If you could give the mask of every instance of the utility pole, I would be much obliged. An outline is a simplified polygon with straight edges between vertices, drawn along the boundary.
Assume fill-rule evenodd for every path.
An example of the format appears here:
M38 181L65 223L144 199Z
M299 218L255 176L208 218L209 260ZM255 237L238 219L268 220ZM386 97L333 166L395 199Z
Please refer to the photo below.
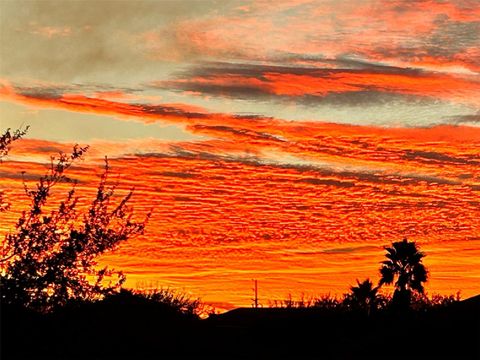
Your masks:
M254 289L253 287L254 295L253 302L253 306L254 308L258 308L258 283L256 279L253 279L254 283Z

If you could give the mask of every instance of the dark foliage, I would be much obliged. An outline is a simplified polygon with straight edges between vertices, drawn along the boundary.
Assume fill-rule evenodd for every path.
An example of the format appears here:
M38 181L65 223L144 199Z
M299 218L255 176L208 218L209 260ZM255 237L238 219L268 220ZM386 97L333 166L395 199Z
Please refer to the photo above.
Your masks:
M314 300L313 307L319 308L327 310L334 310L341 309L343 306L342 301L336 298L329 295L324 295L319 297Z
M411 299L412 293L424 293L423 283L427 281L428 275L426 268L422 263L422 259L426 255L422 252L420 252L415 242L409 242L406 238L403 241L393 242L391 247L386 247L386 255L387 260L383 261L380 270L381 279L379 285L394 283L395 289L393 300L393 305L404 308L409 306Z
M107 303L115 303L123 305L134 304L142 305L149 304L163 308L165 312L169 312L193 319L203 315L203 303L198 299L192 299L186 294L167 288L165 289L154 289L141 291L137 291L128 289L121 289L120 292L111 294L105 297L104 302Z
M19 139L25 135L29 128L28 126L24 129L18 129L12 132L11 129L7 129L4 133L0 135L0 164L2 160L9 152L11 143ZM7 211L10 205L5 199L4 195L3 190L0 190L0 212Z
M461 300L460 296L460 292L456 292L458 293L454 295L453 294L449 295L434 294L430 297L425 293L416 293L412 294L410 306L412 311L423 312L430 311L428 310L443 308L455 304L459 303Z
M384 308L387 302L386 298L378 294L379 288L374 286L370 279L367 279L362 282L357 281L357 286L350 286L350 293L346 294L342 303L344 307L350 310L363 312L369 315L372 313Z
M387 353L389 359L434 359L441 358L476 359L480 354L478 339L480 335L480 299L470 299L416 312L412 311L401 314L388 311L378 312L368 316L360 312L320 308L280 308L238 309L203 320L178 311L164 303L151 300L147 297L127 291L107 296L101 301L89 302L75 301L51 313L32 312L27 309L8 306L2 310L2 359L82 359L181 358L222 359L293 358L384 359ZM392 351L392 338L396 344Z
M24 136L27 132L29 128L29 126L28 126L23 129L18 129L13 131L12 132L10 128L6 129L4 133L0 135L0 161L1 161L3 157L7 155L10 149L10 145L15 141L19 139Z
M132 191L118 201L114 203L115 185L108 186L109 167L107 161L95 197L87 210L77 210L78 199L75 195L74 185L56 210L46 211L45 206L51 194L52 187L61 182L69 181L64 172L77 160L82 157L87 148L75 146L71 155L61 153L57 158L52 157L49 171L41 178L34 189L25 188L25 193L31 199L30 208L23 212L13 231L7 235L1 246L1 270L0 287L2 304L11 303L19 304L40 311L49 311L55 307L63 305L70 299L86 299L93 300L118 290L125 279L123 274L107 268L97 269L96 257L115 248L122 242L135 235L143 233L146 219L139 221L133 220L133 211L128 205ZM117 280L112 280L112 276L116 276Z

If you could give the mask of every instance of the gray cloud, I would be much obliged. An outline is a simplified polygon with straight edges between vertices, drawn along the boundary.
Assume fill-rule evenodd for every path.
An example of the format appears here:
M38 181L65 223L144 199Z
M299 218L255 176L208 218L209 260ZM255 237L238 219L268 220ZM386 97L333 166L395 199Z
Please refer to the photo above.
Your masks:
M393 67L350 58L340 58L336 60L321 60L333 64L337 64L338 68L322 68L311 66L288 66L235 63L208 62L200 63L183 72L178 72L172 80L153 82L147 85L153 88L183 92L188 91L205 95L213 95L227 98L249 100L265 102L293 102L312 107L319 105L346 106L384 105L402 103L425 106L439 104L440 100L425 96L387 92L383 89L379 89L367 84L357 91L339 92L331 91L325 94L281 95L274 94L268 89L269 79L264 75L269 73L295 75L305 75L316 78L328 78L338 73L365 74L393 74L413 76L417 76L425 73L417 69ZM263 82L266 86L241 82L228 81L229 77L241 77L251 79L256 79ZM196 78L213 79L219 77L225 77L225 83L210 83L196 80ZM356 83L357 88L362 86ZM304 56L313 59L317 58Z
M167 171L165 172L161 172L157 174L160 175L168 177L173 177L187 179L192 178L196 178L196 175L192 173L182 172L173 172Z
M322 253L329 254L336 254L349 253L353 253L365 250L369 250L378 249L378 247L372 246L358 246L354 247L342 247L327 249L322 251Z
M381 55L386 58L398 58L408 62L425 56L427 57L440 58L442 62L457 61L457 55L462 54L468 49L477 47L480 42L480 21L461 22L452 20L446 15L438 17L434 24L435 26L432 32L414 39L406 39L401 42L401 46L390 47L388 46L380 46L373 48L374 52ZM472 56L465 56L463 61L467 64L471 64L480 65L480 58Z
M63 149L53 146L38 146L34 148L36 153L40 152L49 153L62 153L64 152Z
M417 69L386 66L361 60L346 58L340 58L337 60L322 60L322 62L339 65L335 67L303 66L275 65L252 64L223 62L202 62L184 71L175 73L180 78L188 79L192 77L210 77L222 75L236 75L260 79L265 79L263 74L268 73L302 75L307 75L320 78L323 77L327 78L333 74L349 71L355 73L390 73L406 75L416 75L423 72ZM315 57L308 57L314 60Z
M451 57L456 54L463 52L466 48L475 47L480 43L480 21L462 22L451 21L447 16L437 20L436 24L437 28L425 41L425 50L428 55L436 56Z
M45 174L34 174L23 172L10 173L6 172L0 172L0 177L6 179L18 180L31 181L37 182ZM58 182L62 183L81 183L83 182L74 177L68 176Z
M449 121L449 122L461 124L462 123L480 123L480 112L475 113L477 114L462 115L454 116L444 117L444 119Z
M312 67L316 68L321 67L322 64L327 65L328 68L342 69L375 71L383 73L405 74L416 75L424 73L424 71L420 69L400 67L378 63L346 54L333 59L326 58L322 56L316 55L304 54L286 53L285 55L279 56L273 59L274 61L292 63L296 63L300 61L304 63L311 64Z
M480 156L466 158L453 156L446 154L430 151L406 150L403 158L410 160L420 160L423 162L437 162L449 164L460 165L480 165Z
M121 82L128 83L140 75L146 76L153 72L158 73L164 70L145 56L142 48L134 39L138 34L161 26L168 28L171 24L194 15L201 15L212 11L222 5L213 0L197 1L190 0L180 2L172 1L57 1L53 0L33 1L18 0L0 2L0 56L2 60L0 71L3 77L14 78L34 78L52 82L81 82L101 78L102 80L119 82L118 77L121 73ZM171 34L165 41L176 41ZM168 64L164 63L162 68L169 68Z
M92 83L88 84L55 85L40 86L32 85L28 86L23 84L15 86L16 91L20 94L29 97L43 99L59 99L66 93L80 93L87 96L99 92L106 92L110 91L131 94L142 92L143 90L139 88L129 87L116 87L105 84L97 84Z
M252 139L257 140L266 140L276 142L285 142L285 140L273 135L263 132L259 132L247 129L237 128L233 128L229 126L219 125L212 126L206 125L194 125L189 128L195 130L206 131L210 133L212 132L229 133L237 137L243 137ZM255 115L253 118L254 119L258 118Z

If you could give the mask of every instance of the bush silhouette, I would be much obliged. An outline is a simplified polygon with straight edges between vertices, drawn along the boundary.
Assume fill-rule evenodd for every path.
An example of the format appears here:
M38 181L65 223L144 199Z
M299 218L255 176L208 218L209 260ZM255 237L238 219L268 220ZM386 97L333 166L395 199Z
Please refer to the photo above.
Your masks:
M106 296L102 302L108 305L117 304L121 306L136 305L140 307L155 307L157 310L162 309L165 314L181 316L185 318L197 319L199 315L203 315L203 305L199 299L192 299L187 294L166 288L154 289L144 291L127 289L122 289L118 292Z
M343 302L343 305L350 309L356 311L360 311L369 314L377 310L381 303L381 298L378 294L378 287L374 287L373 283L368 278L362 282L357 281L357 286L350 286L350 293L345 295Z

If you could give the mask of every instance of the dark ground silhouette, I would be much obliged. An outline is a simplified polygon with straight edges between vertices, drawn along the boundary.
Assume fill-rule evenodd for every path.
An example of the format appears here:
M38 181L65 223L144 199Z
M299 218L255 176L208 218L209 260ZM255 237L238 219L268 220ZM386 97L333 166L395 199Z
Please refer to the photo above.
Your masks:
M2 359L173 359L178 358L201 359L260 359L279 358L302 359L354 359L361 358L476 359L480 359L480 295L463 301L425 311L396 312L386 311L368 315L363 312L351 312L327 309L311 308L296 309L278 308L251 309L242 308L201 320L191 314L183 313L163 304L133 297L114 297L102 302L70 305L50 314L41 314L10 306L3 306L1 310L1 333Z

